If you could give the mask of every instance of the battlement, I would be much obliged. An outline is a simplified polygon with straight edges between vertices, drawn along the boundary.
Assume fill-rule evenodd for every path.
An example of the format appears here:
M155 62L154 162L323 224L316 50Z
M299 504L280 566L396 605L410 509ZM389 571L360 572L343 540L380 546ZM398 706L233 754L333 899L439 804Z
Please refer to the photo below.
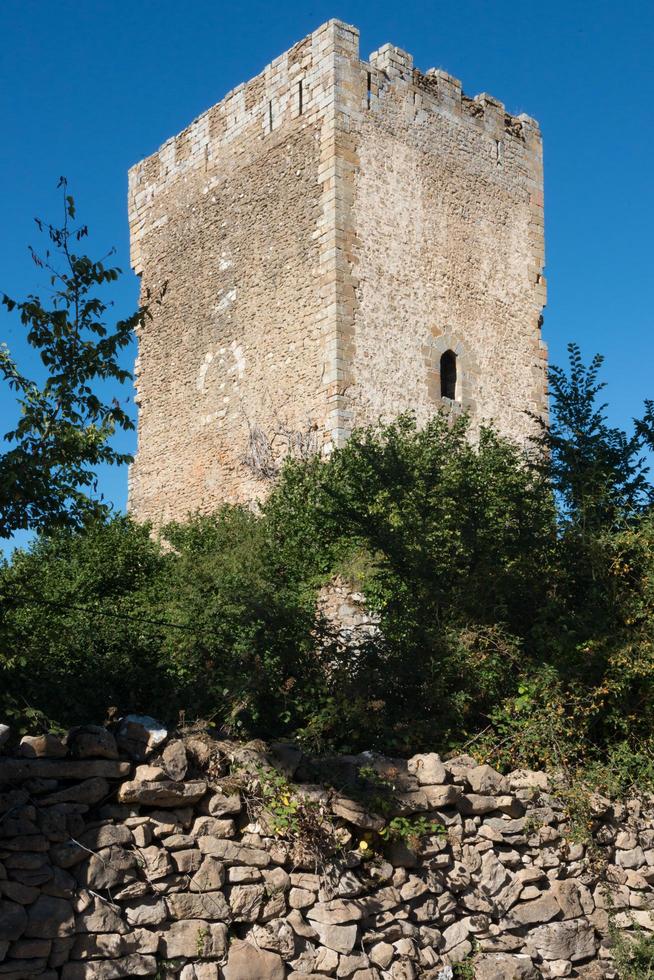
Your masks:
M372 53L366 61L359 58L359 29L333 18L276 58L256 76L232 89L218 102L199 116L185 129L165 142L160 149L129 170L130 217L133 247L139 242L139 212L158 190L187 170L202 167L210 171L213 158L253 127L261 140L272 136L287 123L310 124L328 108L334 95L329 78L334 69L334 58L345 56L358 66L357 98L359 110L374 112L386 97L403 98L412 109L414 122L422 122L427 113L444 111L492 135L524 140L540 140L539 124L526 114L511 115L502 102L487 93L481 93L471 98L463 92L461 81L441 69L430 68L424 73L415 68L410 54L388 42ZM132 255L135 271L142 271L136 246Z

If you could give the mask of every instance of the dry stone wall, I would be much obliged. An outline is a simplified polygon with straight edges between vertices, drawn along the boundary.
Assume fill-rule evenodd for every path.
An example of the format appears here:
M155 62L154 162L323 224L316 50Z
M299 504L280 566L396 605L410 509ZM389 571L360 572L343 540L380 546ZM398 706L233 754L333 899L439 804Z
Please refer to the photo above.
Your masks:
M388 44L362 62L357 28L331 20L233 91L129 173L129 202L132 260L152 315L140 329L136 379L139 420L138 453L131 472L129 505L135 516L161 524L228 501L249 501L265 494L267 485L247 462L253 436L269 440L273 457L284 453L289 434L315 431L317 446L326 453L345 442L353 428L413 408L422 420L439 409L470 411L475 423L492 418L504 433L523 441L534 429L526 411L544 414L546 352L540 337L540 315L545 299L541 136L534 119L508 114L501 103L485 94L469 100L457 80L441 71L417 72L409 55ZM448 349L456 354L457 382L454 400L441 398L440 357Z
M0 976L3 980L149 977L189 980L319 980L330 977L358 980L448 980L462 976L491 980L578 977L595 980L617 976L612 963L612 928L624 935L653 931L654 811L651 799L614 803L597 796L589 801L591 841L574 841L568 815L545 774L521 771L504 776L464 755L443 762L435 753L400 760L371 755L312 760L291 745L239 745L198 735L171 737L151 719L131 716L114 733L92 726L72 731L65 740L51 735L24 739L17 754L0 756Z

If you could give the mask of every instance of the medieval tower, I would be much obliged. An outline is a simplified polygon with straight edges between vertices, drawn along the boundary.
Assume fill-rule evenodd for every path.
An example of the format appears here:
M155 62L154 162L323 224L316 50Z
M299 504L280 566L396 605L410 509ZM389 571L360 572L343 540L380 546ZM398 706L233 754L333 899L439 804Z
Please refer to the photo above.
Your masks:
M360 61L357 29L331 20L232 93L129 172L129 198L132 262L145 294L158 298L140 335L137 365L138 453L130 475L130 508L137 517L158 524L227 502L259 497L266 488L245 460L253 432L274 441L273 433L313 430L324 451L343 444L353 427L393 417L410 407L422 420L440 408L469 410L474 421L493 420L500 431L524 442L534 428L529 414L546 412L546 352L539 332L545 298L541 135L534 119L509 115L501 102L485 93L468 99L458 80L440 70L417 71L409 54L389 44Z

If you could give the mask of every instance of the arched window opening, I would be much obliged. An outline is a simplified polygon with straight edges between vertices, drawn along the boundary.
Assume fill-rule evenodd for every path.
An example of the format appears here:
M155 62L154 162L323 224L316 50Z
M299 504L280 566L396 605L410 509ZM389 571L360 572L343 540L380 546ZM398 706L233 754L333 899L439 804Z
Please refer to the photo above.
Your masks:
M453 350L447 350L442 355L440 361L440 371L441 397L455 400L456 396L457 370L457 357Z

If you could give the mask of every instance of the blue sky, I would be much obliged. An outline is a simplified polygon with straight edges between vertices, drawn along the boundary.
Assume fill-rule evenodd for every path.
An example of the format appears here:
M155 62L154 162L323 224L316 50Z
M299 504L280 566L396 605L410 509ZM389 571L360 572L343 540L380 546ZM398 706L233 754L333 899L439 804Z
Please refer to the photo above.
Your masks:
M25 248L38 239L32 217L58 218L57 177L66 174L83 220L90 226L93 255L115 245L124 276L114 291L116 316L127 315L137 302L138 282L129 269L126 182L127 169L326 19L338 17L360 27L362 57L389 40L412 53L418 68L441 67L462 79L467 95L485 91L503 100L510 112L526 112L540 120L545 148L547 273L550 293L543 331L555 363L564 361L567 341L578 340L588 358L598 350L606 355L605 374L613 421L627 425L646 397L654 397L654 357L652 249L654 125L654 13L646 0L467 1L399 4L386 2L223 3L218 0L2 0L0 7L0 215L0 289L18 297L44 286ZM100 489L122 509L126 501L126 470L103 472ZM0 312L0 336L28 368L17 321ZM11 427L13 402L10 394L0 389L0 430ZM121 438L121 448L134 449L134 434Z

